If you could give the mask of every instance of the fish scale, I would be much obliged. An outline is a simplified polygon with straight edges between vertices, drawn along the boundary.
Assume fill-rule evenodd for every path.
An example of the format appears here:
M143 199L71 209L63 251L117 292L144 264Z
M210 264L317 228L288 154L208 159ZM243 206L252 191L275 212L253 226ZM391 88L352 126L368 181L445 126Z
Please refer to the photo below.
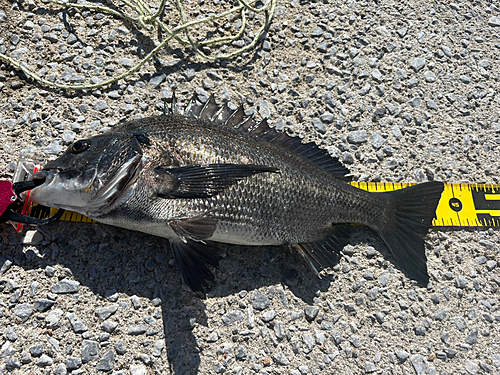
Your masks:
M348 170L319 147L269 128L266 121L256 123L253 118L244 118L241 107L233 112L218 108L212 96L207 104L188 104L191 117L172 114L135 120L116 127L104 134L76 142L59 158L49 163L33 177L44 181L32 191L32 199L40 204L73 210L100 222L168 238L183 280L195 291L203 292L213 280L213 275L206 264L217 265L216 242L244 245L291 245L318 275L322 268L332 266L346 241L337 224L355 223L369 226L382 237L404 272L421 283L427 283L428 277L423 237L431 224L443 187L440 182L429 182L391 193L374 194L349 185ZM202 119L216 118L217 123Z

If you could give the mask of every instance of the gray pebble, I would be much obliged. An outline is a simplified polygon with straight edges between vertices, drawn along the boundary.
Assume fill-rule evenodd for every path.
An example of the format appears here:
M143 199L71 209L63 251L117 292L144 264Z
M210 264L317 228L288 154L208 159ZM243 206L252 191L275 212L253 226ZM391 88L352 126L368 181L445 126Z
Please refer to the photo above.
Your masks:
M414 369L417 374L418 375L427 373L428 369L428 365L424 361L422 355L418 354L417 354L410 356L410 360Z
M117 92L119 91L110 91L112 92L108 93L108 97L111 99L115 100L120 99L121 95Z
M165 346L165 340L161 339L156 341L153 347L153 351L152 355L156 357L160 357L163 350L164 350Z
M108 350L102 358L97 364L96 368L100 371L110 371L113 369L114 365L114 351L112 350Z
M489 271L493 271L497 266L497 262L494 260L490 260L486 262L486 267L488 270Z
M100 308L95 309L95 315L102 321L103 321L107 319L115 313L118 309L118 304L114 304L112 305Z
M133 60L129 58L123 58L120 62L122 66L128 69L132 68L134 65Z
M117 354L121 355L125 354L127 350L126 349L123 340L118 340L115 344L115 349L117 353Z
M445 319L448 311L448 309L443 309L445 310L439 311L440 312L436 313L435 318L436 320L441 321Z
M83 363L87 363L98 359L98 342L90 340L84 340L82 344L81 355L82 364Z
M269 310L262 315L261 319L266 323L271 321L276 317L276 313L275 310Z
M352 131L348 133L347 140L348 142L354 144L360 144L365 143L368 139L368 135L366 130L358 130L356 131Z
M0 275L1 275L8 271L11 267L13 263L10 259L0 259L0 265L1 263L0 270Z
M246 349L242 346L240 346L236 351L235 355L236 359L242 361L240 360L245 360L247 356L247 352Z
M148 328L144 325L137 325L139 326L135 326L129 327L128 332L129 335L135 336L140 335L146 333L147 329Z
M380 284L384 287L388 285L387 284L389 276L387 273L384 273L380 275L378 280Z
M52 293L59 294L74 293L79 291L80 282L76 281L75 281L67 279L64 279L59 282L51 287L51 289Z
M303 350L305 354L306 354L310 353L313 349L315 344L315 341L311 335L307 334L303 334L302 337L304 345Z
M466 287L467 283L467 279L462 275L461 275L457 277L455 281L455 284L457 288L464 289Z
M40 357L43 352L43 345L39 344L32 346L29 350L31 355L34 357Z
M477 374L479 369L477 364L469 360L466 360L465 363L465 368L467 372L471 375L473 375Z
M89 330L88 329L77 317L76 314L72 313L67 313L66 316L70 323L74 332L77 333L83 333Z
M60 154L62 150L62 146L60 145L58 141L53 141L51 144L44 148L43 152L48 155L58 155Z
M326 338L326 337L325 333L318 329L315 329L315 331L316 341L318 345L324 345Z
M304 310L305 315L306 319L307 319L310 321L314 320L318 314L319 310L319 307L317 306L306 306Z
M446 353L447 357L451 359L455 357L458 352L457 351L457 350L449 348L445 348L443 351Z
M495 27L500 27L500 16L493 16L489 18L488 23L490 26Z
M6 336L9 341L13 342L17 340L17 335L14 330L10 325L7 330Z
M9 358L5 363L5 369L9 370L7 371L12 371L21 367L21 364L19 360L13 358Z
M23 364L27 364L32 362L32 359L31 354L25 351L22 351L21 354L21 363Z
M46 299L42 299L35 301L34 305L35 309L41 312L44 312L48 310L54 305L54 301Z
M350 337L350 341L352 345L356 348L360 348L361 347L361 343L358 338L357 336L353 335Z
M290 362L282 352L279 352L279 353L273 356L274 361L279 365L286 366L287 366L291 363Z
M400 351L396 351L395 354L400 363L404 363L408 358L410 354L407 352L402 350Z
M334 122L334 115L330 113L325 113L321 115L320 118L323 123L329 124Z
M425 82L431 83L435 82L437 78L436 79L436 75L431 71L427 71L423 74Z
M414 69L415 72L419 72L422 68L423 69L426 64L426 59L424 58L416 58L410 63L410 67Z
M216 342L219 338L218 333L216 331L212 332L207 338L206 341L211 343L212 342Z
M276 336L279 341L283 340L285 336L285 333L284 326L282 322L277 320L274 325L274 331Z
M465 84L469 84L472 80L469 76L465 75L460 75L459 79L460 79L461 82Z
M18 317L23 323L27 321L31 316L33 313L33 308L29 303L24 303L22 304L17 305L14 311L14 315Z
M455 317L454 319L454 323L459 331L463 332L467 327L465 319L462 317Z
M254 309L258 310L262 310L266 309L269 305L269 298L265 295L261 293L258 291L254 291L251 298L252 305Z
M142 365L137 365L139 366L130 366L129 369L131 375L147 375L148 372L146 368Z
M382 147L386 140L381 135L377 133L373 133L371 137L370 138L370 142L374 148L378 150L379 149Z
M166 74L161 72L159 73L155 73L148 82L150 86L154 89L161 85L166 78Z
M365 373L372 373L376 371L377 371L377 369L374 363L372 362L367 361L365 364Z
M40 358L37 363L38 366L41 367L45 367L50 366L53 364L53 360L48 355L44 354L43 353L40 357Z
M365 84L361 89L359 92L360 95L363 96L368 94L371 89L371 85L369 84Z
M63 363L59 363L54 370L54 375L67 375L67 368L65 364Z
M56 34L52 33L45 33L43 36L43 38L48 40L53 43L57 43L59 40L58 36Z
M4 358L9 357L15 354L18 351L9 343L11 342L6 341L6 342L2 344L0 355L0 358Z
M465 340L466 343L470 345L476 344L477 343L478 335L478 330L479 329L475 328L471 330Z
M381 70L375 69L372 73L371 75L374 80L378 82L381 82L385 79L380 71Z
M62 136L62 140L65 145L73 143L74 140L76 136L76 134L74 131L70 130L65 130Z
M402 135L400 127L398 125L394 125L392 129L392 132L396 140L398 140L398 141L402 139Z
M226 325L231 325L233 324L244 320L244 314L240 310L236 310L227 313L223 315L222 320Z
M97 111L103 111L107 109L108 107L107 103L103 100L97 100L93 105L93 109Z
M323 134L326 133L327 129L323 122L322 122L320 118L313 118L312 120L312 124L315 129L319 132Z
M411 107L415 108L419 106L420 106L421 102L421 98L417 96L413 98L408 102Z
M426 332L426 328L422 325L420 324L415 327L415 334L418 336L425 336Z
M60 326L60 322L62 317L63 317L64 313L61 309L57 309L50 311L45 318L45 323L47 327L52 329L57 328Z

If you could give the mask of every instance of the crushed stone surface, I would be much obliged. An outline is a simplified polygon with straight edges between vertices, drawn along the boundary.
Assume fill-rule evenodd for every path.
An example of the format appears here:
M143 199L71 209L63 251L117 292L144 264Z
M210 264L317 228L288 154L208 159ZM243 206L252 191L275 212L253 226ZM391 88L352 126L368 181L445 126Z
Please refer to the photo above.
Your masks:
M339 263L320 280L285 248L220 247L226 255L216 272L217 284L203 300L184 289L166 240L99 224L61 222L19 233L9 224L0 224L0 374L223 374L500 374L500 236L498 228L431 229L426 244L431 283L422 288L404 276L382 242L372 232L361 228L344 249ZM422 182L430 180L498 184L500 167L500 1L305 1L278 1L275 16L265 39L257 49L227 62L208 63L174 42L131 77L103 89L77 93L38 86L6 64L0 63L0 179L11 179L19 157L52 160L76 140L107 131L125 121L159 114L174 90L182 106L195 93L205 100L212 92L219 102L244 103L248 113L268 118L272 126L320 145L341 160L358 181ZM101 13L77 10L61 11L57 6L35 1L0 2L0 52L24 62L45 79L63 83L98 82L120 74L135 65L156 44L147 33ZM229 7L230 1L189 1L190 11L194 17ZM238 30L242 22L238 16L215 25L200 26L199 33ZM249 43L263 16L250 14L247 33L229 48Z

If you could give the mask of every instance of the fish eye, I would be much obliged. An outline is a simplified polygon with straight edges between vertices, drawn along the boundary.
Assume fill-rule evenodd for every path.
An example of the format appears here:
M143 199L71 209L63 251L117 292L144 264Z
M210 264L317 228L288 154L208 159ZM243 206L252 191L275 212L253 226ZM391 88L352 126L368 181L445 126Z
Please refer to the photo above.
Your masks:
M79 140L74 143L73 144L71 148L72 153L77 154L82 152L89 148L90 144L90 141L88 140Z

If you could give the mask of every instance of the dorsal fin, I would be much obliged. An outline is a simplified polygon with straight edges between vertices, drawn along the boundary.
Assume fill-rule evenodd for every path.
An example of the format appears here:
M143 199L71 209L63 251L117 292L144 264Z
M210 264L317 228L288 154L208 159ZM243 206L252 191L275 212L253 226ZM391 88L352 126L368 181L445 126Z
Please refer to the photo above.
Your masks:
M244 116L246 115L242 104L235 110L231 110L227 104L221 107L217 105L213 93L205 103L200 102L196 93L189 102L184 112L184 116L205 121L210 121L218 125L224 126L236 129L277 146L281 147L301 156L305 159L333 175L337 178L346 181L351 181L349 174L349 170L342 165L337 159L332 157L326 150L320 149L315 143L303 143L299 137L293 137L269 127L267 119L263 119L259 124L255 120L254 116ZM175 99L175 95L172 101L173 110L176 110L174 105Z

